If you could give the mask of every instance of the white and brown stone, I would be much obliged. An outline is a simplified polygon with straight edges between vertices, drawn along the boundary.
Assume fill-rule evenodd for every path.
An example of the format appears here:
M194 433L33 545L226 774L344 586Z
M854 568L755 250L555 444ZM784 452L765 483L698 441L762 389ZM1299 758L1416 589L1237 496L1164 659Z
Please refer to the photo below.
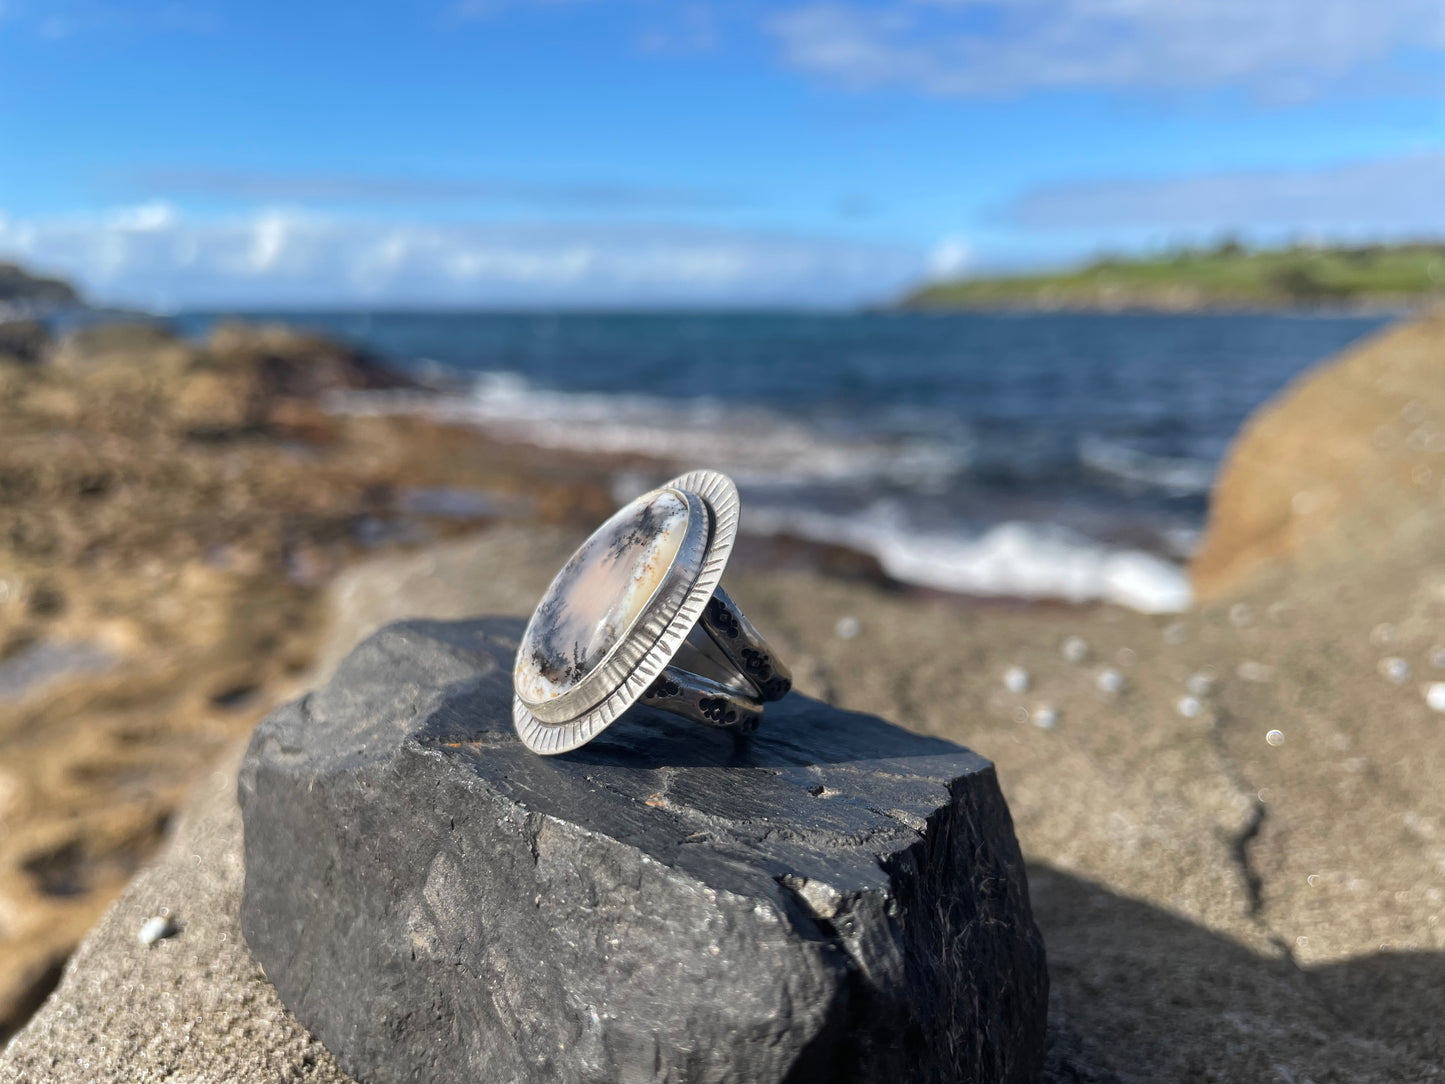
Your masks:
M553 581L528 624L515 669L515 690L524 703L536 705L555 699L576 686L603 661L662 586L678 557L688 530L690 512L687 500L675 491L664 488L644 494L614 514L578 550Z

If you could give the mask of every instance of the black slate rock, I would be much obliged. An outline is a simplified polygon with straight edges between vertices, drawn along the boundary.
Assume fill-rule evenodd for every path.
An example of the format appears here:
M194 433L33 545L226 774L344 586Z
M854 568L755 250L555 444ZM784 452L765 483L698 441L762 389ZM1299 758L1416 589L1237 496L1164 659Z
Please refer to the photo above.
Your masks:
M549 759L530 754L514 736L510 716L512 658L523 622L494 618L462 622L405 622L385 628L354 650L328 687L278 710L255 732L239 778L247 863L241 924L250 947L289 1009L363 1082L481 1082L951 1082L1034 1081L1041 1069L1048 993L1042 943L1031 916L1023 864L992 764L964 748L794 694L768 708L763 729L747 740L638 707L581 750Z

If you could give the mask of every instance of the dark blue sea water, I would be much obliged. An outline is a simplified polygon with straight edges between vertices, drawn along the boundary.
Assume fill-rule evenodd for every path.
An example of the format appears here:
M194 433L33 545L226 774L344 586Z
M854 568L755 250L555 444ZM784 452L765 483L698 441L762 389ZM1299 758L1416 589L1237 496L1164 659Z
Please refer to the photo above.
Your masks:
M1105 597L1151 609L1177 603L1183 580L1171 563L1186 556L1204 519L1209 483L1232 437L1249 413L1306 368L1380 326L1384 318L1355 316L1221 315L979 315L743 313L652 314L317 313L246 313L344 337L412 370L462 376L468 387L439 408L448 415L522 440L582 450L641 452L681 465L715 465L734 474L745 491L745 528L806 534L868 549L903 579L961 590L1077 598ZM217 314L193 313L177 318L183 329L200 334ZM619 496L656 479L645 474L618 478Z

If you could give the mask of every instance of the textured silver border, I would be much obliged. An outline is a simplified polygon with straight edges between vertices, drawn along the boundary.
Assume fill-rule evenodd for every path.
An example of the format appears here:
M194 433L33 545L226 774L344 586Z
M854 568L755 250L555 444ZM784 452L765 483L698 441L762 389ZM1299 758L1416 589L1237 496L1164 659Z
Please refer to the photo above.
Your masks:
M676 607L649 604L648 620L638 619L622 640L646 646L635 666L593 706L571 720L549 723L540 719L513 693L513 720L521 740L532 751L546 756L564 753L586 744L634 704L673 658L696 623L719 584L731 554L738 529L740 502L736 486L725 474L709 470L695 470L674 478L663 486L699 498L707 509L710 529L699 573ZM658 624L662 630L653 638L649 635Z

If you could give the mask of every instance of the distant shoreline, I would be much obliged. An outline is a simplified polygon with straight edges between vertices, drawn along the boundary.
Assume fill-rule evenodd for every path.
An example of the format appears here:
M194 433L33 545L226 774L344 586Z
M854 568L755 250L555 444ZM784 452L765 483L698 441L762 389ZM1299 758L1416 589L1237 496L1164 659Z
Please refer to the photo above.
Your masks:
M892 307L902 311L952 311L1238 313L1324 312L1350 314L1405 314L1445 300L1445 243L1249 249L1231 241L1208 250L1182 249L1148 256L1104 257L1080 267L1031 274L953 279L922 285L897 300Z
M1221 317L1256 316L1318 317L1324 318L1357 317L1407 318L1445 300L1444 296L1409 300L1363 299L1355 303L1315 304L1276 302L1209 301L1185 307L1141 298L1124 302L1100 299L1090 300L1048 301L1035 299L933 302L908 299L890 305L863 311L885 315L1009 315L1172 316L1198 316Z

